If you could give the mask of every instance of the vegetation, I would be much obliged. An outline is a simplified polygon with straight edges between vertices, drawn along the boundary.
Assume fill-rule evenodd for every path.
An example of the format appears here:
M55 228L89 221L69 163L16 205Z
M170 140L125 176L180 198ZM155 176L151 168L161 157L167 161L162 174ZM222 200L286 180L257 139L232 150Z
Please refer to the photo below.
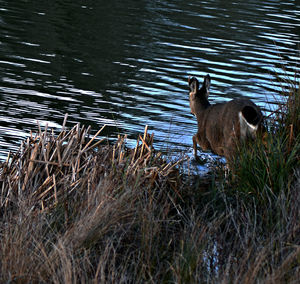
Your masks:
M9 155L6 161L0 165L0 283L141 283L296 283L300 278L300 168L299 161L300 91L299 84L291 87L285 102L274 112L267 125L269 135L251 146L241 147L232 176L224 177L223 171L211 175L209 179L202 177L188 176L181 165L181 161L169 162L153 149L153 135L149 135L146 127L144 135L139 137L135 149L127 149L125 143L127 137L120 137L114 145L109 145L107 141L98 139L101 129L92 138L89 129L78 125L67 131L64 126L57 135L47 129L29 137L21 146L17 153Z

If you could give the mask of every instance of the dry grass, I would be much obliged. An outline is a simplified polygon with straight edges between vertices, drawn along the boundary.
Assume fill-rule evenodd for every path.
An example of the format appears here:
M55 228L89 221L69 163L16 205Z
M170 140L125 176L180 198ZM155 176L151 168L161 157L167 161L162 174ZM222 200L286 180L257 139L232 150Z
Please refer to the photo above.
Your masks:
M120 261L120 253L134 254L141 245L145 247L145 251L139 258L150 261L154 235L163 234L169 223L178 222L165 217L176 207L176 200L181 198L177 190L180 186L180 175L176 166L181 162L171 163L162 158L160 153L156 153L153 148L153 135L148 135L146 126L144 136L139 136L135 149L127 149L125 143L126 137L120 137L115 145L110 145L103 139L97 139L103 127L90 139L90 129L77 125L68 131L63 127L61 132L57 135L47 129L29 137L21 146L17 154L9 155L6 162L1 164L0 180L1 194L1 273L2 281L35 281L72 282L84 278L106 279L104 272L112 275L120 264L115 263L112 268L105 262ZM136 270L139 264L135 267L134 262L127 265Z
M79 188L86 188L87 192L93 192L100 181L99 177L107 177L111 181L115 180L114 175L122 173L123 179L146 183L152 185L163 177L167 177L168 183L176 189L176 181L174 177L175 167L180 161L176 163L167 163L161 159L161 153L155 154L153 148L153 136L147 135L147 126L143 137L139 136L136 147L128 150L125 145L126 136L120 137L114 146L110 146L105 139L97 139L104 127L103 127L90 139L90 127L82 127L78 124L68 131L65 130L66 116L62 130L57 136L46 128L43 133L39 126L39 131L34 137L31 133L29 138L22 144L17 154L8 155L7 161L1 165L1 181L2 191L0 203L1 207L4 211L15 204L22 196L30 196L30 200L35 202L30 210L41 211L48 210L56 206L59 201L68 201L68 196L76 193ZM136 177L140 175L144 177L140 180Z

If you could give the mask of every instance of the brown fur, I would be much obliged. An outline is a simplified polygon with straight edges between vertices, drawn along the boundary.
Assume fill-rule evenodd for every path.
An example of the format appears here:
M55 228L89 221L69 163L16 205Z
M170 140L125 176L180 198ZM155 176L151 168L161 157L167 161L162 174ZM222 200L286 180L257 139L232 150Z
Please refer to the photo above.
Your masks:
M202 86L199 90L199 81L195 78L189 78L190 93L189 93L191 113L196 116L198 123L198 131L193 137L193 145L195 157L197 159L197 144L204 150L210 150L218 155L225 156L228 162L233 158L238 143L242 140L247 140L250 138L255 138L257 130L261 130L263 126L262 127L263 116L260 109L250 99L235 99L226 103L219 103L211 106L208 100L209 90L211 80L209 75L204 77L204 81ZM247 121L242 124L245 129L241 129L240 119Z

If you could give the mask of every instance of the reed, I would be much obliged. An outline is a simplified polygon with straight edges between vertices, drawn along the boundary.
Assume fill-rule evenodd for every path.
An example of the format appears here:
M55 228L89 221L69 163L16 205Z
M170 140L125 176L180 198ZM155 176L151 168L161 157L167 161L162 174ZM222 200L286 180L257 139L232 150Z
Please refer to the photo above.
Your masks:
M163 158L161 153L153 149L153 134L149 135L146 126L144 134L138 137L135 149L126 148L126 136L120 136L114 145L109 145L106 139L99 139L104 126L92 137L90 127L76 125L68 131L65 127L66 117L61 132L56 134L46 128L43 132L38 124L39 132L25 140L16 154L9 154L7 159L0 167L1 209L1 239L0 254L1 260L0 281L25 282L52 281L56 283L79 281L78 279L105 279L116 271L109 271L104 275L110 261L114 260L119 262L121 258L115 255L111 260L111 254L128 254L128 263L138 246L144 248L143 254L136 259L136 267L131 262L124 270L135 269L146 260L150 262L153 243L158 245L159 239L155 240L157 233L163 235L168 225L177 221L167 219L168 212L175 210L177 201L181 198L178 188L180 188L180 174L177 166L182 161L170 162Z
M151 185L160 181L163 177L167 177L167 182L176 189L176 179L173 174L176 170L176 164L181 162L169 163L162 159L161 153L155 153L153 147L153 135L147 134L147 125L143 136L138 136L136 147L132 149L126 149L126 135L123 137L119 136L115 145L109 145L105 138L99 139L104 126L91 138L91 127L76 125L70 130L65 130L66 116L61 132L56 135L46 127L43 132L38 124L39 131L34 136L31 132L27 140L23 142L19 150L16 154L9 153L6 162L2 163L0 169L2 191L0 204L3 212L11 210L24 195L33 202L31 210L38 212L48 211L59 203L68 201L71 195L81 188L86 188L88 192L93 192L103 177L112 176L122 171L123 178L127 180L133 179L137 182Z

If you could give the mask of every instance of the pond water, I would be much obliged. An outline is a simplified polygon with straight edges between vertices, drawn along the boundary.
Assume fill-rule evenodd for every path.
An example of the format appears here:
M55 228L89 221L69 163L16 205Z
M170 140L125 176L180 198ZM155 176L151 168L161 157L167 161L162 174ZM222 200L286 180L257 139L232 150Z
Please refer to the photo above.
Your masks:
M164 151L171 150L175 153L191 152L193 135L197 130L196 118L190 114L187 81L189 74L200 78L209 73L212 79L210 99L215 103L239 97L249 97L267 112L276 101L276 94L281 85L275 81L275 73L280 77L294 77L295 70L299 70L300 2L296 0L283 1L275 0L224 1L212 0L203 1L155 0L118 0L108 1L76 0L28 1L16 0L0 0L0 158L4 159L9 151L15 151L31 129L36 129L36 122L56 128L62 124L64 115L69 113L68 126L78 122L92 126L95 132L104 124L108 125L102 135L115 139L118 134L128 134L129 142L134 141L147 124L150 132L155 132L155 148Z

